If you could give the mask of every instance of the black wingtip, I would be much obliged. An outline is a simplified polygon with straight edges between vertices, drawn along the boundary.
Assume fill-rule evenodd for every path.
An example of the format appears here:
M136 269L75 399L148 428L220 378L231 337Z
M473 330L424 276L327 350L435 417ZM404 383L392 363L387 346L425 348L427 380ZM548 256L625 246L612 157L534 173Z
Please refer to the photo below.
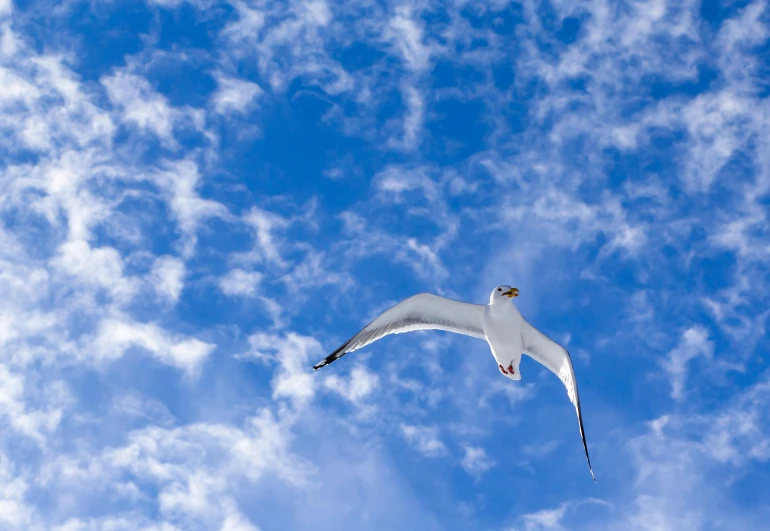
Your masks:
M339 357L334 355L337 353L335 353L328 356L319 362L315 365L313 367L314 370L317 370L325 366L330 364L335 361Z
M342 357L346 352L344 350L351 342L353 338L350 339L336 350L314 366L313 369L317 370L323 367L332 363Z

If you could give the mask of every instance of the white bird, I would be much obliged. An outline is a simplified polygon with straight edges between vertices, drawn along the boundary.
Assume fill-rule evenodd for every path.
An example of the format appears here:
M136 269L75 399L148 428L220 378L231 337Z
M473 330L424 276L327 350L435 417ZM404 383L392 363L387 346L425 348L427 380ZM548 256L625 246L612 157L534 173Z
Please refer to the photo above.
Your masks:
M558 376L565 386L570 400L576 409L581 437L592 478L596 481L592 470L585 437L577 383L571 359L567 350L536 329L525 320L511 300L519 295L518 289L505 285L494 288L488 305L469 304L426 293L417 294L399 303L383 313L323 360L314 366L316 370L335 361L347 353L361 348L387 335L427 329L445 330L486 340L502 374L513 380L521 380L519 366L522 353L526 353Z

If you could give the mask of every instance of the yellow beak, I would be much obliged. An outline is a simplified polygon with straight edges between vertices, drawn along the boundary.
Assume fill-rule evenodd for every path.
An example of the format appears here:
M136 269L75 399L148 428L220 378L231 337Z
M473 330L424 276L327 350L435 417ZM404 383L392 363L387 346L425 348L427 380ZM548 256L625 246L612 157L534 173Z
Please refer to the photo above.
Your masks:
M519 295L519 291L518 288L511 288L511 289L507 291L502 294L511 298L517 297Z

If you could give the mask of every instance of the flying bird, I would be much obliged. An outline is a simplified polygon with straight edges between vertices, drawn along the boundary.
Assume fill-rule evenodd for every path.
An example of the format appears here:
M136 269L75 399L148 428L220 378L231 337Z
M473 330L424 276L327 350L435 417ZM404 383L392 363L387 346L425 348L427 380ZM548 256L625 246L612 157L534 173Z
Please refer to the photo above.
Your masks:
M576 411L583 445L591 476L596 481L592 470L585 437L577 383L570 355L566 349L546 336L527 322L512 302L519 294L519 289L504 285L494 288L487 305L465 303L426 293L420 293L401 302L384 312L323 360L314 366L316 370L333 362L349 352L362 348L385 336L418 330L437 329L475 337L486 340L502 374L513 380L521 380L519 368L522 353L526 353L558 376L567 389L567 394Z

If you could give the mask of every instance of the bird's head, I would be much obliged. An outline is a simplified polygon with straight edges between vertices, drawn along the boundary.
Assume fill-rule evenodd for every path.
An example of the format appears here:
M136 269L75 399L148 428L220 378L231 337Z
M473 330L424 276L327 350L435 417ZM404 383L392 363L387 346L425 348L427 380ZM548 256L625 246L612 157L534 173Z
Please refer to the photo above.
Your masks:
M509 302L520 294L518 288L513 288L507 285L503 285L495 288L490 296L490 304L500 304Z

